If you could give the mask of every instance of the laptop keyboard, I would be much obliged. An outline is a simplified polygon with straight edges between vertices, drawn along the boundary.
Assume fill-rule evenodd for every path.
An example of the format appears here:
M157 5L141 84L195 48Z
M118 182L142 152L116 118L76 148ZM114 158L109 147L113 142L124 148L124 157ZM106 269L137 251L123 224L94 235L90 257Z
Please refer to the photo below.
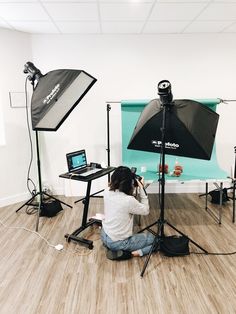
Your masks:
M92 169L78 175L85 177L84 176L86 177L95 173L101 171L101 169L95 168L96 169Z

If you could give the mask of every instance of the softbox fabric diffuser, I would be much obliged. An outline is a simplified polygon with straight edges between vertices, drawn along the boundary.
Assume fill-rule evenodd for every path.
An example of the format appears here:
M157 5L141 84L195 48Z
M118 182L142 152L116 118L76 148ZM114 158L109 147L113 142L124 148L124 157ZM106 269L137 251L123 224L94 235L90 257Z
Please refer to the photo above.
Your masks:
M81 70L65 69L60 69L49 72L41 77L40 78L34 90L31 102L31 108L32 126L33 130L37 130L56 131L63 122L92 86L96 81L96 79L87 73Z
M184 100L174 100L172 104L166 107L165 141L165 154L180 156L210 160L217 128L219 118L218 114L207 107L196 101L182 99ZM163 115L163 108L159 100L155 99L147 104L140 116L128 145L128 149L132 149L137 150L161 153L161 147Z

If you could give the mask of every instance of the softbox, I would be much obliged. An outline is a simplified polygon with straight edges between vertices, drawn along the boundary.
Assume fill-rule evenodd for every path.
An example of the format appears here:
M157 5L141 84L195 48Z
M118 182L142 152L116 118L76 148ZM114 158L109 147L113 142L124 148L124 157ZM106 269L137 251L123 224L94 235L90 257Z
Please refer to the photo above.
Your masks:
M38 82L34 90L31 101L31 108L32 126L33 130L37 130L56 131L63 122L96 81L96 79L89 74L82 70L64 69L59 69L47 73L47 74L39 76Z
M219 117L217 113L207 107L196 101L182 99L184 100L175 100L166 108L165 141L165 154L174 155L201 159L210 160L217 128ZM162 144L161 140L162 136L162 132L163 108L159 100L155 99L147 104L140 116L128 145L128 149L130 149L160 153Z

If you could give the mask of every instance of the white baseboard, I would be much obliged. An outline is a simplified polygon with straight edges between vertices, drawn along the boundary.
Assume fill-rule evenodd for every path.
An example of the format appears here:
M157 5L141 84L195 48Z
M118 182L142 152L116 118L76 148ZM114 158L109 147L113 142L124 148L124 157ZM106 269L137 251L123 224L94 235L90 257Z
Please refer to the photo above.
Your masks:
M0 207L2 207L14 204L19 202L23 202L28 200L32 197L31 194L26 192L26 193L19 194L10 196L3 198L0 199ZM64 195L64 193L63 189L58 189L53 191L53 195Z
M232 184L230 179L223 179L221 180L210 180L206 181L198 180L183 181L177 180L169 180L171 181L166 180L165 185L165 193L204 193L206 190L206 182L208 182L208 191L212 190L217 188L217 184L219 187L221 182L223 183L223 187L228 187ZM159 192L159 182L155 181L149 185L146 189L147 193L154 194Z
M165 193L204 193L206 189L206 182L208 182L208 191L218 188L214 183L215 182L219 187L221 182L223 183L223 187L231 187L231 179L223 179L221 180L211 180L205 181L197 180L185 181L175 180L165 181ZM0 199L0 207L8 206L9 205L29 200L31 197L30 193L24 193L20 194L14 195ZM71 193L72 190L66 191L62 188L53 189L53 195L78 196L78 192L76 193ZM156 181L152 182L146 189L147 193L151 194L155 194L159 192L159 183ZM85 193L80 193L79 195L85 195Z
M26 201L31 198L31 194L29 193L21 193L23 194L19 194L10 196L3 198L0 199L0 207L8 206L9 205L24 201Z

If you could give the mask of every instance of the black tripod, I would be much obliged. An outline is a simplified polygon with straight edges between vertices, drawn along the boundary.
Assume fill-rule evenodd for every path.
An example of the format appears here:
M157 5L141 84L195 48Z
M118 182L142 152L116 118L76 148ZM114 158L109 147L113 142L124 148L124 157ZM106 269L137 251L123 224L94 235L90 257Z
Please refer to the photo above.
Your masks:
M39 147L38 132L37 130L35 131L36 137L36 142L37 158L38 178L39 187L39 191L34 195L26 202L20 207L15 211L17 212L25 206L31 205L35 199L36 198L39 196L39 201L37 202L38 206L37 218L36 225L36 231L38 231L39 219L41 211L44 205L44 196L48 197L46 198L51 198L58 201L63 204L71 208L72 208L72 206L63 202L59 200L53 196L46 193L47 192L42 191L42 186L41 171L40 160ZM27 77L32 82L33 88L34 90L34 82L36 74L34 72L33 75Z
M159 84L158 94L159 94L163 109L162 112L163 115L162 120L162 125L161 132L162 136L161 153L160 151L161 157L161 165L162 173L160 181L161 185L160 213L159 219L152 224L141 230L138 232L142 232L145 230L149 230L152 226L157 225L157 232L154 239L152 246L147 257L143 268L140 275L143 277L145 271L151 256L154 250L160 250L161 243L165 237L164 230L165 223L166 224L183 236L185 237L192 243L207 254L209 253L198 244L167 221L164 214L165 208L165 175L164 171L165 163L165 151L166 115L166 110L171 110L172 94L171 95L170 83L167 81L161 81Z

